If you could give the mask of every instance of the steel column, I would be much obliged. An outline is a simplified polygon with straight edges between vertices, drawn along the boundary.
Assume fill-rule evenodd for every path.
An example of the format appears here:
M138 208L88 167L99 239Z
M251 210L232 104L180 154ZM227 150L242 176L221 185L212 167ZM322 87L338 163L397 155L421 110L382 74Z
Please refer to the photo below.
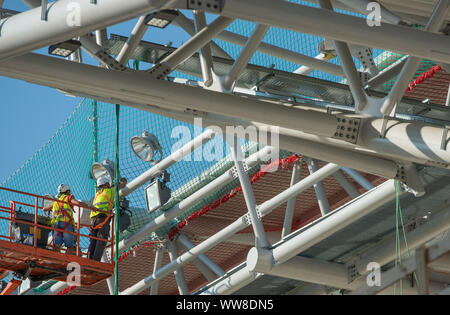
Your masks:
M355 65L352 55L348 46L345 42L334 40L334 44L336 51L341 63L345 74L348 81L351 92L355 101L355 109L361 110L365 107L368 101L368 98L363 88L362 82ZM334 11L333 7L331 4L330 0L318 0L319 7L326 10Z
M183 270L181 265L180 267L174 270L173 272L175 276L176 281L180 295L188 295L189 291L186 282ZM166 245L167 245L167 249L169 254L170 260L172 262L176 261L178 258L178 251L176 245L174 241L168 241Z
M372 183L371 183L364 177L356 171L347 167L344 167L341 169L351 177L366 190L369 191L375 187Z
M212 74L213 70L213 65L211 49L211 44L209 43L200 49L200 62L202 73L203 82L206 87L210 86L213 82L213 78ZM207 27L206 16L204 12L194 11L195 29L196 33L200 32L203 28Z
M287 201L287 203L285 213L284 222L282 230L281 238L283 238L292 232L292 222L293 220L296 201L297 196L295 196ZM302 166L302 162L298 163L295 163L293 167L290 185L291 187L298 183L300 179L301 175Z
M323 182L320 182L316 184L315 183L314 188L321 214L323 216L330 212L330 208L327 196L326 195L325 189L322 183ZM316 172L318 168L316 162L310 158L305 158L306 163L307 163L310 174L312 174Z
M145 16L141 16L138 20L129 37L119 53L116 59L118 63L122 65L126 65L145 34L148 28L147 24L145 22Z
M158 246L155 253L155 258L153 272L156 272L159 268L160 270L163 261L164 247L162 246ZM157 295L159 290L159 281L155 281L152 285L150 289L150 295Z

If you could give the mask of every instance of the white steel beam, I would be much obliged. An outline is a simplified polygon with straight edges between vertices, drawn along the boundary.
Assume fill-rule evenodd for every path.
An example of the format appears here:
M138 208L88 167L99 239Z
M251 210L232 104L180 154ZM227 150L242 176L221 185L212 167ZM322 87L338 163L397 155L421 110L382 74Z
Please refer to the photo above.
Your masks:
M155 253L155 258L153 272L157 272L155 271L162 267L161 266L163 261L164 247L162 246L158 246ZM150 289L150 295L157 295L159 290L159 281L155 281L152 285Z
M421 226L407 234L407 238L409 250L413 250L419 246L431 240L442 233L450 229L450 209L446 206L442 211L435 216L426 224ZM367 273L366 266L371 262L376 262L382 266L387 264L394 260L395 256L395 252L392 250L395 239L394 235L383 242L384 245L376 247L368 251L357 260L355 264L355 269L359 274L364 275ZM406 246L402 246L400 255L404 255L407 254Z
M341 67L323 60L318 59L273 45L262 42L257 48L257 51L274 57L289 61L298 65L302 65L341 77L345 76ZM245 36L230 32L225 30L215 36L215 38L240 46L244 46L249 39ZM192 21L181 14L173 22L187 31Z
M335 40L334 43L335 49L341 63L349 85L352 94L355 101L355 108L361 110L367 105L368 99L363 87L362 81L359 75L354 62L352 55L348 46L345 42ZM334 11L333 7L331 4L330 0L318 0L319 7L325 10Z
M195 23L184 15L181 11L179 14L172 22L172 24L177 26L181 28L190 35L193 36L197 33L198 30L196 30ZM212 53L216 56L227 59L233 59L231 56L213 41L210 42Z
M128 0L125 2L121 0L109 0L97 1L96 5L88 1L60 0L49 5L47 13L47 21L41 21L41 8L34 8L0 21L2 26L0 35L0 60L23 54L49 45L87 34L95 30L104 28L153 11L158 10L160 6L164 4L165 0Z
M269 26L259 24L257 26L236 60L235 61L228 73L223 80L223 88L226 90L232 90L234 84L237 80L242 71L245 69L248 63L252 57L257 48L260 44L269 29Z
M333 176L336 180L342 187L352 199L353 199L359 196L360 194L359 192L352 183L349 182L342 173L343 172L339 171L334 174L333 175Z
M118 63L122 65L126 65L145 34L149 26L145 22L145 16L141 16L138 20L136 24L126 42L119 53L116 59Z
M407 275L416 271L418 286L418 293L422 295L429 294L430 286L426 273L428 272L428 263L434 261L444 254L450 251L450 237L446 237L442 239L425 245L418 246L414 254L403 260L401 264L381 273L380 285L369 287L367 283L361 282L361 277L358 282L363 284L353 290L352 295L360 295L375 294L383 290L388 287L396 281L403 278Z
M186 283L185 276L181 265L180 267L174 270L173 272L175 276L176 281L180 295L187 295L189 294L189 290ZM167 249L169 254L170 260L172 262L176 261L178 258L178 252L177 247L174 241L168 241L166 245L167 245Z
M370 27L364 19L288 2L276 2L268 0L226 0L224 7L221 14L225 16L252 21L259 23L266 24L341 41L369 47L374 47L399 53L446 63L450 63L450 55L446 52L450 51L450 43L444 35L437 34L385 23L376 27ZM417 45L418 41L422 45Z
M328 200L323 183L321 182L320 182L316 184L315 183L314 188L315 192L320 211L322 215L323 216L330 212L330 208ZM310 174L312 174L318 170L317 163L317 162L310 158L305 158L306 163L307 163Z
M249 216L253 229L255 236L255 246L258 248L268 248L270 244L266 237L264 227L258 214L258 211L256 201L250 181L249 177L244 167L243 159L243 155L242 151L240 147L240 139L236 137L232 137L232 143L228 143L231 149L231 153L242 189Z
M283 226L281 236L281 238L283 238L289 234L291 233L293 220L296 201L297 196L295 196L287 201ZM298 183L301 177L302 163L296 163L294 164L292 172L290 186L292 186Z
M365 189L368 191L374 188L375 186L371 183L364 177L356 171L353 169L347 167L343 167L343 171L349 175L352 178Z
M211 43L207 43L204 47L201 48L199 58L200 56L200 63L201 67L204 86L209 87L213 82L213 64L211 47ZM205 13L202 11L194 11L195 29L196 33L200 32L203 29L207 26Z

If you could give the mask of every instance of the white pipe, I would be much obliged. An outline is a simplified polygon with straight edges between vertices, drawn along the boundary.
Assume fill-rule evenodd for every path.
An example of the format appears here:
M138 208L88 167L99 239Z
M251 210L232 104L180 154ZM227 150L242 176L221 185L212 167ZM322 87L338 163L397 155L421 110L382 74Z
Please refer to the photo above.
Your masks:
M119 64L126 65L131 57L136 48L139 44L148 28L147 24L145 22L145 16L141 16L138 20L129 37L126 43L125 43L116 59Z
M145 73L111 71L91 66L34 54L30 54L0 63L0 74L10 77L69 91L69 93L91 97L114 103L118 103L143 109L156 110L156 105L168 110L182 111L188 108L229 117L238 117L240 121L254 122L271 126L275 120L284 125L283 129L295 130L296 135L316 142L318 147L323 147L321 154L329 158L319 157L307 152L303 154L327 161L334 161L336 157L326 150L333 150L330 145L339 146L348 148L348 156L347 165L351 161L362 166L353 168L390 178L394 178L397 172L395 164L389 161L374 166L356 159L352 154L362 153L403 162L407 161L421 164L447 167L450 162L450 152L440 149L442 129L417 122L400 122L396 120L389 121L385 138L380 138L382 119L362 118L362 129L356 146L341 140L327 138L337 132L337 117L315 110L292 108L279 104L215 92L165 81L152 79ZM309 149L318 150L313 143ZM316 136L328 137L322 138Z
M330 212L330 208L327 196L325 190L324 185L320 182L316 184L315 183L314 188L315 192L320 211L322 216L325 215ZM310 158L306 158L306 163L307 163L310 174L312 174L317 171L318 167L317 166L317 162L313 160Z
M267 24L292 30L368 47L374 47L399 53L446 63L450 63L450 55L446 52L450 51L450 44L445 36L385 23L376 27L370 27L365 19L292 3L285 1L257 0L227 0L221 13L222 15L240 19L249 20L258 23ZM417 42L422 43L417 46Z
M355 101L355 108L358 110L362 110L367 104L368 98L363 88L362 82L355 65L354 61L347 43L340 41L333 40L336 52L339 58L341 63L348 82L352 94ZM318 0L319 7L326 10L333 12L334 10L331 4L330 0Z
M217 282L212 283L210 287L200 293L202 295L229 295L233 293L251 283L255 280L262 276L262 274L250 271L245 264L238 266L240 269L236 271L230 271L229 275L216 281Z
M257 25L256 28L249 39L238 57L235 61L228 73L224 78L223 87L226 90L231 90L234 84L237 80L242 71L243 71L252 57L256 49L259 45L263 39L270 27L266 25Z
M199 259L210 269L216 274L219 276L223 276L225 273L220 267L204 254L203 254L199 256ZM189 239L182 233L180 233L178 237L179 242L185 247L186 247L188 251L195 247L195 245L191 243Z
M149 70L149 72L156 70L159 64L165 65L167 67L171 70L175 70L177 66L193 55L196 51L200 49L210 42L216 34L222 31L235 20L230 18L220 16L206 27L199 31L186 42L172 53L161 61L158 65L156 65ZM165 72L165 76L169 75Z
M121 0L103 0L93 4L88 1L60 0L48 5L47 21L41 21L41 8L37 7L2 20L0 22L2 26L0 40L0 60L23 54L40 48L86 34L92 31L116 24L150 12L159 8L166 0L128 0L124 2Z
M157 248L155 254L155 258L153 272L154 272L160 268L162 264L163 260L164 248L161 246ZM150 289L150 295L157 295L159 290L159 281L155 281L152 285Z
M286 236L291 233L295 207L297 196L296 197L289 199L286 206L284 221L281 236L282 238ZM295 163L293 167L291 178L290 186L292 187L293 186L299 182L301 175L302 166L301 163Z
M176 281L180 296L181 295L187 295L189 294L189 290L186 282L184 273L182 268L180 265L180 267L176 269L173 271ZM167 247L170 259L171 262L176 261L178 258L178 251L175 242L171 241L167 242Z
M212 76L213 68L213 63L211 49L211 44L209 43L201 48L199 58L200 56L200 63L201 67L204 86L209 87L213 82L213 74ZM203 29L207 26L205 13L202 11L194 11L195 29L196 33L200 32Z
M246 205L251 222L254 234L255 234L255 246L259 248L266 248L270 246L270 244L267 239L263 225L260 218L258 217L256 199L254 195L252 186L250 182L249 176L245 170L244 165L242 161L243 155L242 151L240 147L240 141L237 137L233 137L233 143L229 144L231 149L231 153L242 189Z

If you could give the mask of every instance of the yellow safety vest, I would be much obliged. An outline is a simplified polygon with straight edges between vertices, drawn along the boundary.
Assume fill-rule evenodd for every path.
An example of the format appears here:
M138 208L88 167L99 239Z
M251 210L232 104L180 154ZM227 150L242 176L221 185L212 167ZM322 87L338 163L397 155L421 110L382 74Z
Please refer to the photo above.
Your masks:
M51 223L52 225L55 223L60 221L65 222L73 222L73 210L69 204L65 203L69 201L69 195L63 194L57 199L64 202L59 202L55 201L53 204L52 213L52 219Z
M94 207L100 210L102 210L102 212L98 211L91 211L90 218L92 218L100 214L108 215L107 214L106 212L110 213L114 207L114 189L110 188L106 188L108 189L103 189L100 191L96 193L93 204Z

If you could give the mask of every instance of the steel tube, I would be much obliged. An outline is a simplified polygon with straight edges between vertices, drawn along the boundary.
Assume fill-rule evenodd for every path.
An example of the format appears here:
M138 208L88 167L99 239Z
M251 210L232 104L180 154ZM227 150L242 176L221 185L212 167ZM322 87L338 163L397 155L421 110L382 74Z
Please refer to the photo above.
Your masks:
M163 260L164 248L161 246L157 248L155 254L155 259L153 271L154 272L160 268L162 268L161 267ZM155 281L152 285L150 289L150 295L157 295L159 290L159 281Z
M300 253L316 244L335 233L339 231L375 210L380 206L394 199L396 195L396 186L394 180L389 180L346 205L337 210L333 211L318 223L306 228L288 240L275 247L272 251L273 259L279 264L287 261Z
M147 24L145 22L145 16L141 16L138 20L129 37L116 58L117 62L123 65L126 65L145 34L148 28Z
M239 77L241 73L246 67L248 63L252 57L256 49L259 45L263 39L269 29L269 26L259 24L261 25L257 25L253 33L242 50L240 54L232 66L228 73L224 78L223 87L226 90L231 90L235 82Z

